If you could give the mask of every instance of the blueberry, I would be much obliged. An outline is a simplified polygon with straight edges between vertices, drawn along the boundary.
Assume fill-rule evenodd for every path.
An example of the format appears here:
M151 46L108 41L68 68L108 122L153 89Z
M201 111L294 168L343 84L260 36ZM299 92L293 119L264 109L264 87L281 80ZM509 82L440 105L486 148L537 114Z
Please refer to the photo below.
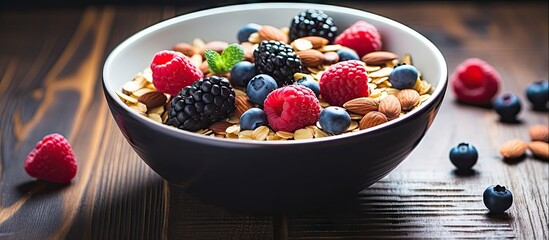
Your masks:
M311 77L302 77L302 78L293 83L297 85L302 85L312 90L315 94L318 97L320 93L320 87L318 82Z
M268 94L273 91L277 88L277 83L274 78L266 74L260 74L253 77L249 82L247 86L247 94L249 99L255 104L262 106Z
M251 62L247 61L243 61L239 62L233 66L230 72L230 79L231 83L233 86L242 87L246 87L249 81L256 75L255 66Z
M342 48L336 51L338 52L336 52L339 56L339 61L356 60L360 60L360 58L356 52L356 51L353 50L349 48Z
M450 160L455 167L459 170L463 171L470 170L476 163L478 159L478 152L476 148L472 145L468 143L462 142L456 146L451 149L449 156Z
M493 213L502 213L506 211L512 205L513 199L511 191L504 186L496 185L491 185L484 191L483 196L483 201L486 207Z
M260 126L266 126L268 122L267 123L267 118L265 113L262 109L254 107L247 110L241 115L240 120L240 128L243 130L253 130Z
M528 85L526 89L526 96L529 101L532 105L533 109L537 111L545 111L549 110L549 81L547 80L542 80L544 81L533 82Z
M340 134L346 131L350 125L351 119L349 115L344 108L333 106L325 108L320 112L319 119L319 123L323 130L326 132L334 134Z
M247 24L238 30L237 34L237 38L239 42L240 43L249 41L248 40L248 39L252 33L258 32L258 31L261 27L261 25L254 23L251 23Z
M404 64L402 65L397 65L391 72L389 76L389 80L393 87L399 89L413 88L417 80L419 74L417 70L414 66Z
M519 98L516 94L510 93L504 93L496 98L494 101L493 107L496 112L500 117L500 121L510 123L518 121L516 118L521 109L521 103Z

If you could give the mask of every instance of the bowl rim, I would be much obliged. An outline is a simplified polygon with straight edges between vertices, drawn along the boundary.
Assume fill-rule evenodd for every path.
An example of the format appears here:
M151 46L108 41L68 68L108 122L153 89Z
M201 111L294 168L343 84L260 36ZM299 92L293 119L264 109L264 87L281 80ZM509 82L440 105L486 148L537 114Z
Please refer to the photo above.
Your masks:
M222 144L237 144L242 145L246 144L256 146L265 145L269 146L278 145L312 144L320 142L341 140L386 130L396 126L421 114L438 100L436 99L443 96L448 84L448 76L447 63L441 52L431 41L421 34L404 24L383 16L363 10L355 9L348 7L327 4L305 3L275 2L277 3L250 3L230 5L191 12L164 20L149 26L135 33L120 43L110 52L105 61L103 66L102 79L104 94L108 94L111 98L127 112L133 114L133 118L152 128L176 138L184 137L198 141L204 141ZM242 139L230 139L213 137L175 128L155 121L139 114L135 111L129 108L116 94L111 84L109 84L106 77L116 56L135 41L163 28L185 21L209 15L246 10L273 9L288 9L303 10L313 8L325 11L330 11L343 13L360 17L365 17L380 21L404 31L422 41L434 54L436 59L433 61L441 71L441 76L436 87L430 97L418 108L412 110L404 116L370 128L358 131L320 138L285 141L262 141Z

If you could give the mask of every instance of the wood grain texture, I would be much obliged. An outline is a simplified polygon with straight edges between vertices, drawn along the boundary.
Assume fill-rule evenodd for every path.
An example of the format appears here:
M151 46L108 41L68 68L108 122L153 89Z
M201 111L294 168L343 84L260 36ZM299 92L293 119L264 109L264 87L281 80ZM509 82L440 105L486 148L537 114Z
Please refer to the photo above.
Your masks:
M0 121L0 239L338 239L396 238L401 239L494 238L549 239L549 162L529 157L516 161L503 161L497 151L499 145L512 138L528 139L528 127L534 124L549 124L549 113L531 111L523 91L530 82L548 78L549 52L548 3L538 2L514 3L503 2L483 3L412 3L400 2L396 5L383 3L338 2L334 4L370 11L399 21L419 31L439 47L446 59L450 73L462 61L470 57L479 57L492 64L502 75L502 92L517 92L523 103L519 124L502 124L493 110L457 104L452 91L448 91L438 115L424 139L407 159L385 178L359 194L356 201L319 212L276 216L251 215L235 212L205 203L164 181L139 159L118 130L105 103L100 83L102 65L108 53L119 43L135 32L165 19L206 7L198 5L185 7L169 6L90 6L86 8L0 11ZM31 179L23 170L23 160L41 137L52 132L63 133L72 144L79 162L79 171L76 179L69 185L57 185ZM513 206L503 215L490 215L482 202L482 191L491 184L500 184L510 187L514 196ZM479 160L473 173L465 176L455 172L448 158L449 149L463 141L472 143L479 151Z

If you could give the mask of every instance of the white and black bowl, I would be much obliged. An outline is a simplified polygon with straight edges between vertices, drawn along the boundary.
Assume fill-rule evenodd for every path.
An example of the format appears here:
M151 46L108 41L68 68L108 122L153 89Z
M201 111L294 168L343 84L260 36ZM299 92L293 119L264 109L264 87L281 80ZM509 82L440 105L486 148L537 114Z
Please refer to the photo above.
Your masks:
M125 40L111 52L105 63L103 71L103 89L113 117L128 142L143 161L168 182L183 187L188 193L207 202L233 209L249 212L260 213L283 211L298 211L332 201L353 196L387 175L409 155L422 139L435 117L443 99L447 85L447 67L444 57L434 44L414 30L393 20L364 11L339 6L299 3L261 3L229 6L201 11L175 17L146 28ZM198 37L206 41L221 40L231 43L236 41L236 35L239 28L250 22L280 27L289 26L292 17L307 9L320 9L333 18L340 31L358 20L363 20L377 27L383 39L383 49L401 55L409 52L413 57L413 63L422 73L422 78L433 84L434 90L429 99L418 108L399 118L366 130L318 139L289 141L262 141L223 139L201 135L158 123L141 115L127 106L114 92L149 65L153 55L160 50L170 49L176 42L189 42Z

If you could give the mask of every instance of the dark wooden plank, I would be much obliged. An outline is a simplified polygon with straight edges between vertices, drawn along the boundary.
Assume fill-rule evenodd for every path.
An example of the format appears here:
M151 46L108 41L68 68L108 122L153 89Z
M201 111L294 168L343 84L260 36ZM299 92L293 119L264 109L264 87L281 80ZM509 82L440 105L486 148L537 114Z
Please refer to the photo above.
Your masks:
M1 168L0 233L1 238L20 239L44 238L93 239L345 239L370 238L497 238L548 239L549 163L528 157L519 162L505 162L498 156L497 147L510 138L528 139L527 128L536 123L548 124L549 114L530 111L523 91L529 82L548 78L548 18L547 3L539 2L513 3L438 3L434 2L389 4L381 3L338 2L334 4L358 8L392 18L416 29L430 39L440 48L447 60L450 73L463 60L469 57L480 57L491 63L501 74L503 79L502 92L516 92L523 101L522 124L511 125L499 123L494 111L457 104L450 90L437 118L419 146L398 168L381 181L362 192L352 206L337 206L324 212L296 214L285 216L261 216L238 213L205 203L166 183L140 160L125 141L112 120L101 91L100 76L103 61L110 50L130 35L148 26L173 16L205 8L202 4L185 7L161 6L126 7L90 6L84 9L63 9L0 11L0 30L6 37L0 38L0 155ZM27 153L41 137L55 131L63 133L73 145L79 161L80 170L77 178L71 185L61 186L33 180L25 174L22 165ZM472 176L457 176L448 158L449 149L462 141L472 142L479 150L480 157ZM503 184L510 187L515 197L513 205L504 216L489 215L481 200L482 191L490 184Z

